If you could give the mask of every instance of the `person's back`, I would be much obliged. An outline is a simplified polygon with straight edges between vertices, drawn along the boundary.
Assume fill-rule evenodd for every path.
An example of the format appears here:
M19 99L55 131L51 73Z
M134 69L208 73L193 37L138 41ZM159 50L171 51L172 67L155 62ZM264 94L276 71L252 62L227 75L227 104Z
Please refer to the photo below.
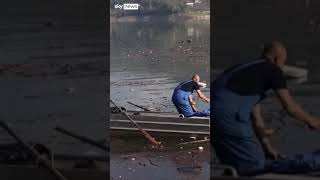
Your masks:
M236 66L227 70L215 80L212 86L213 90L211 95L214 100L212 103L213 115L213 127L211 133L213 136L213 146L215 149L217 155L222 163L234 166L242 174L246 174L247 169L255 173L262 171L265 164L265 159L263 150L257 139L251 123L250 114L251 109L263 98L261 91L257 84L255 89L260 91L244 91L247 89L251 90L250 86L245 85L248 83L241 84L237 81L240 79L255 75L255 79L260 79L265 77L262 71L256 71L256 69L264 69L266 65L264 60L259 60ZM264 87L266 86L262 83L259 87ZM245 82L243 79L241 82Z
M269 141L270 132L265 127L261 108L260 101L265 98L265 92L270 89L274 90L284 109L290 116L305 123L312 129L320 129L320 119L304 111L292 98L287 88L285 78L281 70L285 63L287 54L284 45L276 41L266 45L263 54L263 59L240 65L235 66L227 70L215 80L211 86L212 90L211 95L213 99L211 108L213 111L212 117L211 140L217 156L221 163L235 167L240 175L254 175L267 172L286 173L311 172L320 170L320 151L301 153L291 155L284 159L278 159L279 155ZM270 161L266 161L267 155Z
M194 74L191 80L184 81L179 84L174 90L172 97L172 101L173 103L176 107L178 112L184 116L186 117L199 116L201 117L210 115L210 111L206 111L206 110L202 111L198 111L194 108L195 102L193 102L192 96L191 94L195 91L200 99L202 99L207 102L209 103L210 101L200 90L200 77L198 74Z

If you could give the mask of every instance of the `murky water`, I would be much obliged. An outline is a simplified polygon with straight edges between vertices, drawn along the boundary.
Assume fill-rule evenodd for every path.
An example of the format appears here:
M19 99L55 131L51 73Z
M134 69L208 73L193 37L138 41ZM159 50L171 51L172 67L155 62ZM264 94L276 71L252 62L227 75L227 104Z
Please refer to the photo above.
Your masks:
M210 62L209 64L210 29L208 21L197 22L191 21L171 21L165 18L158 17L149 21L124 22L111 24L111 31L110 86L110 96L117 104L125 107L131 110L142 110L126 103L129 101L148 108L155 111L176 111L171 99L173 91L180 81L187 80L195 73L199 73L203 81L209 82L209 75ZM138 138L130 138L112 137L111 140L112 153L111 158L111 177L114 179L147 179L166 179L174 177L178 179L209 179L209 165L208 161L209 157L208 148L202 153L196 152L197 157L189 157L189 161L183 165L183 163L177 164L179 158L187 158L190 154L192 150L197 150L197 146L184 149L176 149L176 145L177 141L165 144L166 151L152 149L142 135L136 134ZM139 160L134 161L122 157L132 154L144 158ZM197 99L199 109L208 109L209 105ZM202 91L209 97L210 86ZM201 168L193 168L195 160ZM153 161L156 165L149 162ZM160 138L164 140L165 136Z
M181 81L190 79L193 73L198 72L204 81L209 81L209 26L208 22L173 22L166 20L153 20L146 22L133 22L115 23L111 24L111 56L110 60L111 74L111 86L110 93L112 99L122 106L127 106L128 109L136 109L132 106L128 106L127 101L158 110L165 111L173 111L175 109L171 101L171 97L174 87ZM199 102L200 108L208 108L210 105ZM209 88L202 90L209 96ZM191 41L189 44L187 40Z
M1 38L0 52L1 60L0 65L1 69L0 80L2 87L0 91L1 100L0 105L1 120L5 121L23 140L42 143L51 148L54 152L61 153L81 154L92 151L104 153L100 150L59 133L54 130L55 126L61 126L76 133L101 141L106 139L106 133L105 92L105 73L96 73L88 75L88 68L81 72L71 68L63 75L49 72L58 72L56 67L63 66L74 67L80 64L93 63L104 64L106 58L105 41L104 37L105 31L103 24L94 19L88 20L83 19L76 0L68 3L62 2L48 2L35 0L27 3L5 2L1 7L0 40ZM1 143L13 140L0 127ZM83 6L83 14L90 10ZM62 13L57 13L52 9L60 9ZM71 14L66 15L71 9L75 10ZM38 1L38 6L33 5ZM87 5L91 6L88 0Z

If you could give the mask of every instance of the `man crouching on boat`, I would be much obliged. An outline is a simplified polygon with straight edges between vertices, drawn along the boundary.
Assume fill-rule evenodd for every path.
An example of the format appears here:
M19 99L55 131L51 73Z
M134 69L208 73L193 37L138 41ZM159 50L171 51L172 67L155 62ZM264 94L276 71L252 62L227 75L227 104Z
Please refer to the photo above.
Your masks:
M211 103L213 111L212 121L213 125L211 129L211 142L218 158L222 164L229 165L235 168L240 176L248 176L261 174L270 172L275 173L303 173L320 170L320 150L307 153L302 153L291 155L285 158L280 158L277 152L271 145L269 141L269 134L266 130L262 116L260 104L261 100L265 98L266 91L271 89L275 92L283 107L290 116L305 123L312 129L320 129L320 119L311 115L303 110L292 98L287 88L286 81L281 69L284 65L287 57L286 50L283 44L279 42L273 42L266 45L261 58L251 62L235 66L227 70L215 79L212 85L212 89L211 95L215 101Z
M195 104L192 98L192 94L195 90L200 99L202 99L209 104L210 100L210 99L203 94L200 89L201 84L200 80L200 76L198 74L194 74L191 80L181 82L175 89L172 98L172 100L178 111L178 112L186 117L198 116L199 117L210 116L210 112L209 110L201 111L197 111L194 107Z

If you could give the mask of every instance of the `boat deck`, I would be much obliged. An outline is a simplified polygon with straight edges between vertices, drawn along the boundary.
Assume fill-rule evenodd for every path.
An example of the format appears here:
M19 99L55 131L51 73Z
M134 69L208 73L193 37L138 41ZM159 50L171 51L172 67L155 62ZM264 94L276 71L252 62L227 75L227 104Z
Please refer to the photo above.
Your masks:
M179 114L173 113L166 113L144 112L128 112L128 115L145 130L152 133L166 133L167 135L171 134L190 135L190 134L195 135L204 135L208 136L210 133L210 123L209 125L210 118L202 117L183 118L179 117ZM120 131L125 132L136 131L138 130L131 121L127 119L124 115L120 114L111 114L110 123L110 129L114 131Z

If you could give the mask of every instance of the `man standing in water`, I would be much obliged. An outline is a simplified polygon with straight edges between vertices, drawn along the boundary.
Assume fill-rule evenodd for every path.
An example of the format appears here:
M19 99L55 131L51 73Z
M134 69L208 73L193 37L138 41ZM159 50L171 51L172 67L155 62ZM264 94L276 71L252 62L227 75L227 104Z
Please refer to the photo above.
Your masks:
M203 94L200 90L200 77L198 74L194 74L191 80L181 82L175 89L172 98L172 100L178 111L178 112L186 117L199 116L201 117L206 116L210 116L210 111L197 111L194 107L195 103L192 98L192 94L195 90L200 99L202 99L208 103L210 102L210 99Z
M221 163L232 166L237 169L239 175L245 176L261 174L266 172L283 173L304 173L306 172L320 170L320 151L297 154L280 159L277 153L271 145L269 141L269 134L265 127L259 103L265 96L266 91L271 89L275 92L283 107L290 116L305 123L312 129L320 129L320 119L311 115L303 110L292 98L287 88L286 81L281 69L285 63L287 55L286 49L282 43L278 42L273 42L266 45L261 58L255 61L235 66L225 71L213 82L211 95L214 100L211 104L213 111L211 134L211 140L217 156ZM270 160L266 160L268 156Z

